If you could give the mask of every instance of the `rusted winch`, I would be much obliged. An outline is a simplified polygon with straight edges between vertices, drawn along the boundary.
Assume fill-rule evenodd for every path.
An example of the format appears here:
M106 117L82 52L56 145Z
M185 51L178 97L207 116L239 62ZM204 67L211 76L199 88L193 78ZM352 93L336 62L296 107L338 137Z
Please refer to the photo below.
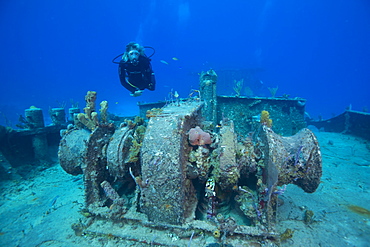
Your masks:
M210 225L238 221L218 218L222 208L234 202L249 221L252 228L235 227L234 231L246 235L258 229L261 235L274 232L277 197L285 191L285 184L294 183L310 194L318 188L322 171L321 155L317 140L310 130L304 129L292 137L283 137L274 133L271 129L262 123L252 136L238 137L234 130L233 121L229 120L223 122L217 132L205 131L211 139L206 142L195 142L188 139L194 134L190 130L204 131L199 126L204 127L200 119L202 104L198 102L166 106L157 116L152 116L145 130L142 123L130 123L117 128L110 124L101 124L91 132L84 129L72 128L65 133L61 141L59 151L60 164L65 171L73 175L84 173L86 207L94 214L119 220L131 210L139 215L144 213L151 222L159 224L182 225L198 220L207 221ZM209 204L203 211L198 208L203 204Z

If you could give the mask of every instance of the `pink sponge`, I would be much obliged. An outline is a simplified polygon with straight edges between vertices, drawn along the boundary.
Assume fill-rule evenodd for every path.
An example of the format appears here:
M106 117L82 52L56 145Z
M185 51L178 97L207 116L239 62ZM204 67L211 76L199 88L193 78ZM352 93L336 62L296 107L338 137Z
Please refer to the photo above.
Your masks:
M209 133L205 132L198 126L194 127L196 128L191 128L188 133L189 137L189 140L190 144L196 146L196 145L200 145L211 144L212 142L211 137Z

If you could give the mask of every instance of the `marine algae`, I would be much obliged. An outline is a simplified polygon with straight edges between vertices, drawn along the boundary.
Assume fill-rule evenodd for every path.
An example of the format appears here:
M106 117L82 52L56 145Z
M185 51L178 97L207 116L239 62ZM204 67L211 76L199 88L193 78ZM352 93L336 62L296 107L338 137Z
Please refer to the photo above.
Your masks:
M314 218L314 212L311 210L306 210L304 214L304 220L303 218L304 223L308 225L309 224L313 223L314 221L313 216Z
M283 232L280 236L280 241L286 241L287 239L291 239L293 236L294 231L288 228L287 228L284 233Z

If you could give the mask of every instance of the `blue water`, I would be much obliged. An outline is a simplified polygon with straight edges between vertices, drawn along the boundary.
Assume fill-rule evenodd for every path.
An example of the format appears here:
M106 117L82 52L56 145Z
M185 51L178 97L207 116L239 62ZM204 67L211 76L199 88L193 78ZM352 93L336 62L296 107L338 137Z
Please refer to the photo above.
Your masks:
M242 69L259 68L260 72L255 75L256 80L262 82L257 96L270 96L268 87L279 87L277 95L288 94L292 97L302 97L307 99L306 111L314 118L320 116L328 118L341 113L349 106L360 111L370 107L369 91L370 73L370 2L366 0L317 0L305 1L283 0L234 0L228 1L162 0L124 1L120 0L104 1L91 0L77 1L66 0L42 1L3 0L0 4L0 124L5 124L5 116L14 126L20 114L32 105L43 108L45 112L51 107L57 107L66 104L69 108L71 100L80 102L80 106L84 107L84 96L88 90L98 91L98 101L106 100L110 101L110 111L119 115L130 115L138 113L137 101L151 102L167 98L171 89L178 91L181 97L186 97L192 89L198 88L198 73L204 70ZM132 98L120 84L117 72L117 65L111 63L112 58L123 52L126 44L132 40L155 48L156 54L151 58L157 81L157 90L153 92L147 91L139 98Z

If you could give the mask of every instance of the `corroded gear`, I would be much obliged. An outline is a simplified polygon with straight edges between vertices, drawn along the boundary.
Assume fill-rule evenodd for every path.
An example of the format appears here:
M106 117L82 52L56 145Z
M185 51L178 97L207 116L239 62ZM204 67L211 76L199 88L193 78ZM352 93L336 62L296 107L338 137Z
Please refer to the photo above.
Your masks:
M58 154L59 162L62 168L68 173L74 175L82 174L83 172L81 167L85 161L84 160L83 153L86 147L85 143L88 139L90 135L90 131L83 129L75 129L66 132L60 141Z
M279 135L273 132L271 128L263 126L260 135L263 146L265 169L267 173L265 176L269 189L273 189L272 186L279 186L291 183L295 184L302 188L306 193L313 193L319 185L322 172L322 163L321 154L318 142L314 134L308 129L303 129L293 136L285 137ZM276 169L277 174L273 174L275 169ZM267 181L276 179L276 181Z

